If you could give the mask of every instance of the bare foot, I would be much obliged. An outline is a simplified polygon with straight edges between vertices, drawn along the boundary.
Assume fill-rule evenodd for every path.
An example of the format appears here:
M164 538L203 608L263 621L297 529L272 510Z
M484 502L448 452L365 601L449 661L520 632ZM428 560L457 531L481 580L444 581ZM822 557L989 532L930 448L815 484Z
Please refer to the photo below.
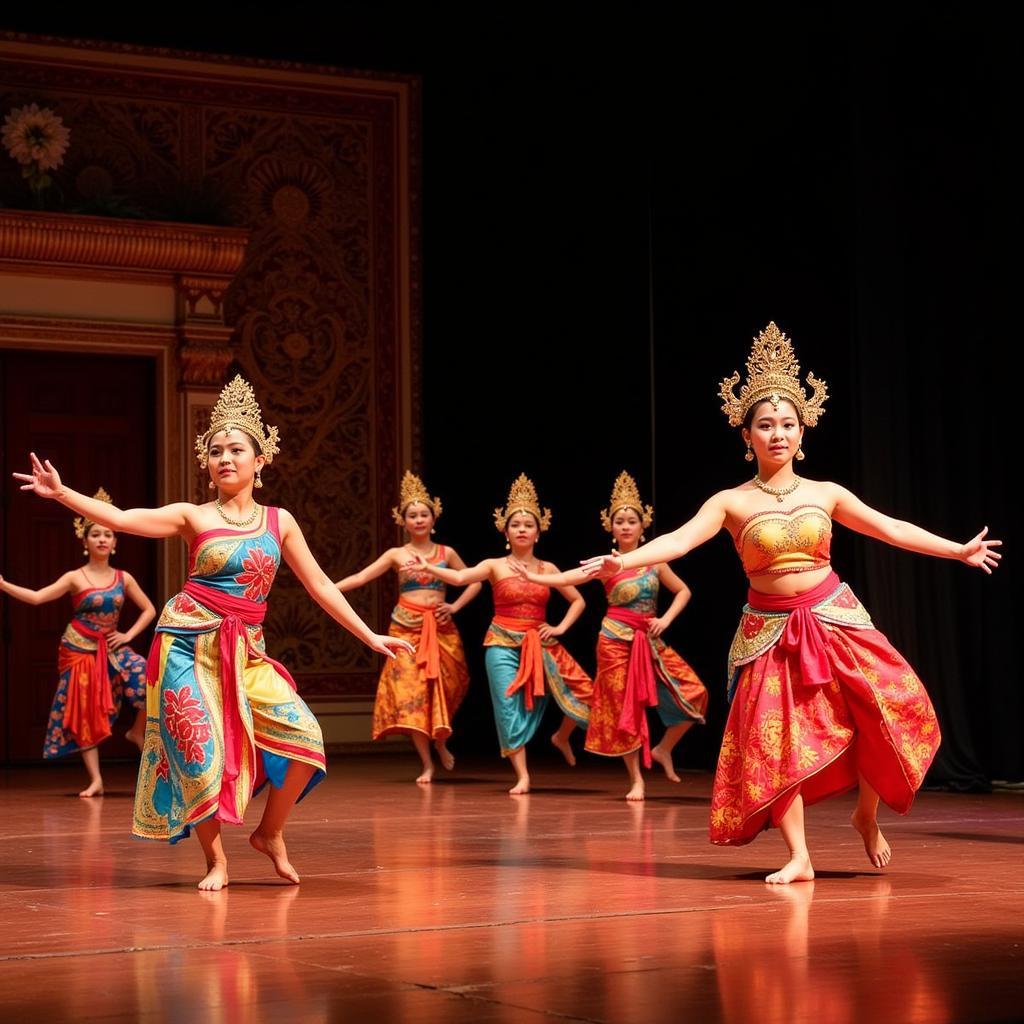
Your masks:
M528 775L520 778L515 786L509 790L509 795L522 795L530 793L530 780Z
M633 785L627 793L625 799L631 802L640 802L645 800L645 786L642 780Z
M133 729L126 732L125 739L133 743L142 751L144 743L144 730L136 731Z
M794 856L778 871L766 876L765 882L769 884L786 884L797 881L810 881L814 879L814 872L809 858L806 854Z
M878 868L886 867L891 858L891 848L878 827L877 821L873 816L869 819L859 817L856 811L851 817L851 824L862 837L868 858L872 865Z
M576 767L576 759L568 739L564 738L558 733L551 736L551 744L561 752L568 765L572 767Z
M104 793L102 780L99 779L94 781L85 789L78 794L80 798L90 798L96 796L103 796Z
M656 746L651 749L651 756L652 760L658 763L663 769L667 779L672 782L676 783L680 782L680 778L674 769L671 753L667 753L661 750L660 746Z
M208 873L198 884L198 889L204 891L218 891L228 885L227 861L222 861L208 864Z
M445 743L442 741L435 744L436 749L442 766L445 770L450 771L454 768L455 762L454 756L447 747Z
M250 844L259 852L263 853L271 860L278 875L294 884L300 884L300 877L288 859L283 833L279 832L271 835L263 835L258 828L250 837Z
M424 770L415 780L419 784L430 784L432 781L434 769L432 765Z

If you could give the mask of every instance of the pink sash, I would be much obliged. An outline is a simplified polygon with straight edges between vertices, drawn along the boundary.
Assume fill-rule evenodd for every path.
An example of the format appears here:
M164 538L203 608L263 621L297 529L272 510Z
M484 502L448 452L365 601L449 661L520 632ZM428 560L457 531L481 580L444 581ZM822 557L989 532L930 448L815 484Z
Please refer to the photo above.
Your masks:
M805 685L819 686L832 682L833 675L828 656L830 641L828 633L811 609L830 595L841 583L837 574L832 572L818 586L794 596L769 595L750 589L748 593L748 604L754 611L789 612L787 623L779 642L780 649L798 656L802 680Z

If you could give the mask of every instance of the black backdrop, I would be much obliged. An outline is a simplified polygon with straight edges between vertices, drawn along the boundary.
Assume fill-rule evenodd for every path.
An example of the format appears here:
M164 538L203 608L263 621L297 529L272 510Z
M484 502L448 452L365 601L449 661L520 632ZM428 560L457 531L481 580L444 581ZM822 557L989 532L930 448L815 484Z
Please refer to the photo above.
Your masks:
M596 516L619 469L629 468L656 506L662 530L689 516L710 491L739 482L749 469L715 399L717 380L743 366L751 336L773 318L793 338L802 363L831 384L828 413L806 439L806 474L836 479L884 511L963 540L985 523L1007 540L1007 563L991 580L954 563L926 560L841 532L834 545L835 563L929 685L946 737L930 781L967 788L991 778L1023 779L1021 673L1009 658L1018 621L1009 486L1017 470L1019 361L1016 286L1020 275L1019 34L981 15L936 10L850 17L820 11L673 22L638 9L603 23L569 5L491 13L341 3L331 10L343 30L288 25L251 10L245 22L178 17L158 28L52 16L9 26L31 31L418 73L423 76L425 371L423 476L446 503L441 535L471 561L502 550L489 516L520 470L532 475L555 520L538 553L565 565L607 543ZM724 657L745 585L727 538L721 536L677 566L696 596L669 638L703 675L713 695L710 726L680 745L683 766L711 767L724 719ZM457 733L456 749L494 750L478 641L490 611L487 594L461 617L476 683ZM588 665L601 596L592 584L593 606L567 644Z

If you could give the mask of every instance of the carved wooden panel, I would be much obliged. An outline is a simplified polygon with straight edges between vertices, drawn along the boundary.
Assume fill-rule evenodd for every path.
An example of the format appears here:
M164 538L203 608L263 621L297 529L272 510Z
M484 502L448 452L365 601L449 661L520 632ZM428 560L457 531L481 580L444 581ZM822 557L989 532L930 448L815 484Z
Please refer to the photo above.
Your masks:
M418 82L404 77L356 77L331 69L165 54L127 46L63 46L0 34L0 114L32 101L53 108L71 130L70 149L56 176L68 204L118 195L152 218L233 224L252 231L245 262L224 299L225 319L234 329L235 361L255 387L267 420L282 429L282 452L266 473L261 499L290 509L304 528L312 550L332 579L353 571L395 540L388 514L402 469L416 458L419 436L418 262L414 227L418 219ZM273 651L292 667L304 695L331 696L370 693L375 685L377 659L352 640L311 603L289 572L279 575L267 625ZM354 603L377 629L386 627L388 594L372 591L355 596ZM17 164L0 151L0 195L24 190ZM185 421L192 429L202 399L190 392ZM197 470L193 493L181 497L202 497L206 487Z

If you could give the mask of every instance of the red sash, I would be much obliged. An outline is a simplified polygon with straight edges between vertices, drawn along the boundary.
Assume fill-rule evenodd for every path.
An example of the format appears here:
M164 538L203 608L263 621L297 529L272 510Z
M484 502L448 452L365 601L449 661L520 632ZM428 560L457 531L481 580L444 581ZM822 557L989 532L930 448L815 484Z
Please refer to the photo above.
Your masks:
M109 717L115 709L108 667L108 648L105 634L90 628L77 621L71 625L76 632L96 642L95 656L69 651L61 647L60 669L70 668L64 729L73 735L80 748L93 746L111 736ZM81 685L83 673L88 681L84 689Z
M649 730L645 710L658 704L658 700L653 653L648 632L651 618L621 606L609 606L606 617L630 627L634 630L628 666L623 707L617 728L632 734L640 733L642 744L644 766L649 769L652 765Z
M840 585L841 581L836 573L832 572L818 586L794 596L769 595L750 589L748 593L748 605L756 611L789 612L787 623L779 642L780 648L790 654L798 655L802 681L807 685L824 685L832 681L833 675L828 656L830 641L828 633L811 609L823 601Z

